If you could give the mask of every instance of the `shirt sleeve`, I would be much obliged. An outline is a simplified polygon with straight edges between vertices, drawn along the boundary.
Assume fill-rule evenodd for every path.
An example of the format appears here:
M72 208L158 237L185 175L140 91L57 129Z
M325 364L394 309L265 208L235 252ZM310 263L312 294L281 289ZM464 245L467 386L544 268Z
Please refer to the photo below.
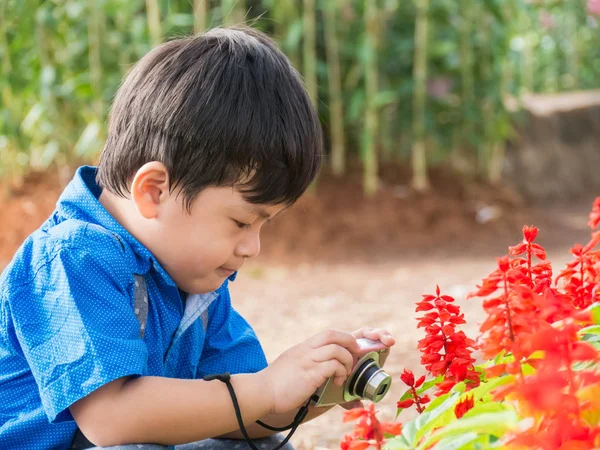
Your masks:
M218 290L219 298L209 307L209 318L206 333L206 338L197 373L197 378L201 378L207 375L220 374L226 372L233 374L242 373L255 373L267 367L267 361L263 350L254 331L248 323L232 306L227 282Z
M71 247L65 247L56 251L52 258L36 269L34 277L11 294L10 305L16 338L38 386L44 410L50 422L60 422L73 419L67 407L105 384L122 377L143 375L147 368L148 351L140 335L140 325L133 310L132 287L133 275L129 284L124 275L117 277L118 260L109 265L99 255L103 252Z

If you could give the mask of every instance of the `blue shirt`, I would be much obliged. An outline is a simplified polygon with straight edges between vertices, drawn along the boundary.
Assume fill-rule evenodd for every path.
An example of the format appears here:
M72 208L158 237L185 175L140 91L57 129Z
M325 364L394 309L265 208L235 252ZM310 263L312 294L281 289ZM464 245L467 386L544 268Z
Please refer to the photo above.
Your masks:
M92 167L82 167L62 194L51 217L25 241L0 277L0 449L67 449L77 428L68 407L106 383L125 376L156 376L191 379L218 373L250 373L262 370L267 364L263 351L252 328L231 306L227 281L216 291L208 294L184 296L153 255L115 220L97 200L102 190L95 182L96 170ZM144 275L148 292L148 314L144 337L140 339L140 325L134 311L134 274Z

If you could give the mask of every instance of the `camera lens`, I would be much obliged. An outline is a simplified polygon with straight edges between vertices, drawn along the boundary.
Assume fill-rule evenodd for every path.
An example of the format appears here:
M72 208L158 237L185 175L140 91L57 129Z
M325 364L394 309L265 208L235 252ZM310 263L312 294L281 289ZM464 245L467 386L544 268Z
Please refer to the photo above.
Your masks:
M350 393L374 402L381 400L387 393L391 385L391 377L378 366L374 360L370 359L362 364L355 373L353 378L349 387Z

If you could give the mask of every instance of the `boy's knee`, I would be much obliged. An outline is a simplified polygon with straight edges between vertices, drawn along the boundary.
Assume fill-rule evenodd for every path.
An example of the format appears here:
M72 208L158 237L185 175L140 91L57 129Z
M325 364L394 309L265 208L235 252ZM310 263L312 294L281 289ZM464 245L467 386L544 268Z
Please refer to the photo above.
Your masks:
M252 450L245 441L241 440L219 439L209 439L193 443L176 446L176 450ZM265 438L252 440L253 444L260 450L271 450L278 446L283 441L284 437L280 435L276 435ZM294 447L288 442L279 450L294 450Z
M170 448L162 445L154 444L130 444L126 445L123 445L107 447L93 447L88 450L167 450Z

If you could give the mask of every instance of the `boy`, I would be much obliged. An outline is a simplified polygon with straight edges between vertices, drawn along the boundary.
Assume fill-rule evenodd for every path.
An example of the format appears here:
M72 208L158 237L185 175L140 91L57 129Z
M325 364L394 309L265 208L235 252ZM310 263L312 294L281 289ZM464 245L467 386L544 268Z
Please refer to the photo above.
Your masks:
M0 278L0 449L58 449L118 446L139 443L160 444L146 449L194 442L185 448L234 448L234 442L208 438L242 438L228 387L219 380L205 381L204 376L229 372L243 421L251 438L266 438L274 433L254 423L258 418L275 427L287 426L316 389L331 375L341 385L351 369L357 337L368 337L392 346L393 340L385 330L364 329L353 334L336 331L323 332L285 352L269 366L253 330L231 306L228 288L246 259L256 256L260 250L259 232L264 223L295 202L317 174L323 149L318 119L299 78L285 57L265 35L250 29L215 29L200 37L175 40L154 49L135 66L119 90L112 107L108 135L98 168L81 167L62 195L52 216L26 240ZM279 439L267 439L260 442L270 449ZM323 412L324 408L310 410L307 420Z

